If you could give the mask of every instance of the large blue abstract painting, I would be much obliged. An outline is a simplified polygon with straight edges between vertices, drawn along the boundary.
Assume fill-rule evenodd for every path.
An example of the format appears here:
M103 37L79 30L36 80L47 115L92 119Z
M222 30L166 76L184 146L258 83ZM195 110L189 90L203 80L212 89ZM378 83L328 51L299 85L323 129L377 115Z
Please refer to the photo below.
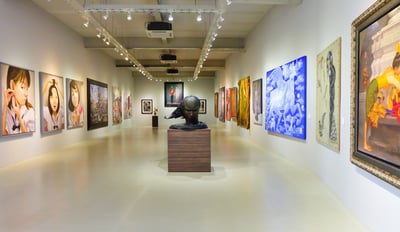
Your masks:
M283 135L305 140L306 138L306 62L307 64L306 55L271 70L266 73L266 91L265 124L265 130Z

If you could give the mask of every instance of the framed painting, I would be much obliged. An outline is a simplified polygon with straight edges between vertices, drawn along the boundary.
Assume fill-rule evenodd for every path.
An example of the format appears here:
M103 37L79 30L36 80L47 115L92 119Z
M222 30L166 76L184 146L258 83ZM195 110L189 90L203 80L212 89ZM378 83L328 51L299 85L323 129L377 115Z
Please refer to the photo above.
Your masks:
M230 90L229 88L225 88L225 117L226 120L229 121L231 120L231 104L230 106L231 102L230 95Z
M340 74L341 66L341 38L339 37L327 47L317 55L317 72L316 95L316 140L321 144L335 151L339 152L340 148L340 94L341 72Z
M125 98L124 107L124 119L128 119L132 118L132 101L130 93L128 93Z
M265 130L286 136L304 140L306 139L306 65L307 61L306 56L303 56L271 70L266 73L266 81L265 126Z
M259 79L252 82L252 96L253 102L252 106L253 114L254 118L253 118L255 126L256 125L262 125L262 118L263 120L262 113L262 79Z
M113 125L118 124L120 124L122 121L122 102L121 89L118 87L113 86L112 91L112 104L113 116L112 114Z
M219 102L218 107L219 121L224 122L225 122L225 87L220 87L219 90L219 95L218 93L219 98L218 100Z
M88 105L87 109L88 115L87 113L88 130L90 130L108 126L108 84L104 83L94 80L87 78L87 101Z
M237 114L237 125L245 128L248 129L250 128L250 77L248 76L238 81L239 91L238 116Z
M142 99L141 102L141 113L144 114L152 114L153 112L153 103L152 99Z
M84 121L84 108L82 100L83 86L84 85L83 81L79 81L67 78L66 79L66 90L67 104L66 102L67 108L66 113L67 121L67 129L79 128L83 127Z
M400 136L400 83L399 79L400 71L400 37L400 10L399 1L380 0L376 2L352 22L352 89L351 116L352 120L351 133L351 159L352 163L364 169L400 189L400 148L399 144Z
M64 96L63 92L64 88L64 81L63 77L58 76L42 72L39 72L39 81L41 93L40 99L41 119L41 130L42 134L46 134L63 130L65 126L64 100Z
M182 82L165 82L164 85L164 102L165 107L176 107L183 101L184 95L184 83Z
M206 114L207 112L207 103L206 99L200 99L200 103L199 114Z
M219 114L218 116L218 108L219 98L219 94L220 93L216 92L214 94L214 117L217 118L218 118Z
M237 87L234 87L230 88L230 101L231 117L233 120L236 119L237 115L238 96L237 93Z
M35 132L35 78L34 71L7 64L0 63L1 92L2 106L2 118L5 119L5 126L2 122L2 136L18 135L27 134ZM18 108L21 115L16 115L13 110L14 108ZM26 93L22 93L19 89L24 89Z

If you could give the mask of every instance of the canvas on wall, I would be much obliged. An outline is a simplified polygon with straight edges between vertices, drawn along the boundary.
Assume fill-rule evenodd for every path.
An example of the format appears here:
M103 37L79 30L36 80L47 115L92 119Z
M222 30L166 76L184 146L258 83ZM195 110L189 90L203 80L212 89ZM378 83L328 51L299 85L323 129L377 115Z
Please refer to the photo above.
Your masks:
M219 90L219 102L218 107L219 119L221 122L225 122L225 87L220 87Z
M316 138L318 142L335 151L339 151L340 143L340 94L341 72L340 74L341 66L341 38L339 37L327 47L317 55L317 71L316 94L316 121L317 125Z
M83 127L84 121L84 115L83 96L82 98L83 90L83 81L79 81L67 78L66 77L66 81L67 107L67 129L70 129Z
M294 138L306 140L306 63L307 61L306 56L303 56L271 70L266 73L266 88L265 121L265 130Z
M230 90L229 88L225 88L225 119L228 121L232 120L231 119L231 101Z
M124 119L128 119L132 118L132 101L130 93L127 93L125 98L123 99L125 99L124 104Z
M87 100L88 104L87 109L88 114L87 116L88 130L90 130L108 126L108 85L105 83L91 79L87 78Z
M62 130L65 126L64 99L64 92L63 94L64 86L64 81L63 77L58 76L42 72L39 72L39 76L41 93L40 101L41 111L41 132L46 134L46 133L58 131Z
M35 132L35 78L34 71L3 63L0 63L1 94L2 104L2 122L1 127L3 136L22 134Z
M254 118L253 118L255 126L256 125L262 125L262 121L263 117L262 116L262 79L259 79L252 82L252 103L253 114Z
M237 110L238 100L237 91L237 87L233 87L231 88L230 89L230 102L231 116L232 120L236 120L237 116Z
M120 124L122 121L122 103L121 90L119 87L113 86L112 91L112 99L113 117L113 125L118 124Z
M237 123L238 126L248 129L250 128L250 77L248 76L238 81L239 91L239 102L238 106Z

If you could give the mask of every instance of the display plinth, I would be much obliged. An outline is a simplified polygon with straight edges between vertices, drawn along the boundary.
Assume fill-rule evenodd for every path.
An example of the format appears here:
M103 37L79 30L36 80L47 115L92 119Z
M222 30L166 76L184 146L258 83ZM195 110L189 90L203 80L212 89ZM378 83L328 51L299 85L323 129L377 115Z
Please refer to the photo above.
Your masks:
M210 137L210 129L201 129L186 131L188 130L170 129L168 131L168 172L211 172L211 160Z
M158 127L158 116L152 116L152 127Z

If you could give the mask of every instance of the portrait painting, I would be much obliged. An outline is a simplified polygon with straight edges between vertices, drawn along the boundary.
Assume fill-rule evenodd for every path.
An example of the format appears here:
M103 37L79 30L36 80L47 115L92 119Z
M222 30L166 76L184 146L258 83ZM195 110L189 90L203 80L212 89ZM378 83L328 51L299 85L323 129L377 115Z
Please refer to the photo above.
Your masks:
M225 113L226 111L225 116L226 120L229 121L231 120L231 103L230 90L229 88L225 88Z
M341 72L340 74L341 66L341 38L339 37L327 47L317 55L317 71L316 94L316 138L319 143L335 151L339 152L340 140L340 94Z
M200 103L199 114L206 114L207 112L207 100L205 99L200 99Z
M234 87L230 88L230 104L231 116L232 120L235 120L237 116L237 108L238 102L237 87Z
M108 127L108 84L95 80L87 78L87 100L88 104L87 109L88 115L87 113L88 130L97 129L103 127Z
M306 140L306 65L307 61L306 56L303 56L271 70L266 73L266 84L265 123L265 130L282 135L298 139Z
M63 77L50 74L42 72L39 72L39 80L41 93L40 97L41 119L41 132L44 134L63 130L65 126L64 97L64 92L63 94L64 86L64 79Z
M35 132L35 78L34 71L27 69L3 63L0 63L0 69L2 109L1 113L2 122L1 126L2 132L2 136L6 136L27 134Z
M253 120L255 125L262 125L262 119L263 121L262 113L263 115L262 108L262 79L257 79L259 80L254 80L252 83L252 104Z
M219 90L219 99L218 109L219 117L219 121L224 122L225 122L225 87L220 87Z
M122 103L121 88L114 86L113 85L112 92L112 101L113 117L112 115L113 121L113 125L118 124L120 124L122 121Z
M153 112L153 103L152 99L142 99L141 102L141 113L144 114L152 114Z
M237 125L244 128L249 129L250 127L250 76L248 76L238 81L239 91L239 101L237 119Z
M132 118L132 101L131 94L129 93L127 93L124 99L125 99L124 104L124 119L128 119Z
M184 83L182 82L165 82L164 85L164 103L165 107L176 107L183 101L184 95Z
M352 145L351 162L364 169L400 189L400 62L400 10L399 1L377 1L357 18L352 22L352 59L352 112L351 140Z
M83 87L84 83L85 82L72 79L66 78L66 88L67 102L66 104L67 108L66 113L67 111L67 129L79 128L83 127L84 123L84 116L83 93Z

